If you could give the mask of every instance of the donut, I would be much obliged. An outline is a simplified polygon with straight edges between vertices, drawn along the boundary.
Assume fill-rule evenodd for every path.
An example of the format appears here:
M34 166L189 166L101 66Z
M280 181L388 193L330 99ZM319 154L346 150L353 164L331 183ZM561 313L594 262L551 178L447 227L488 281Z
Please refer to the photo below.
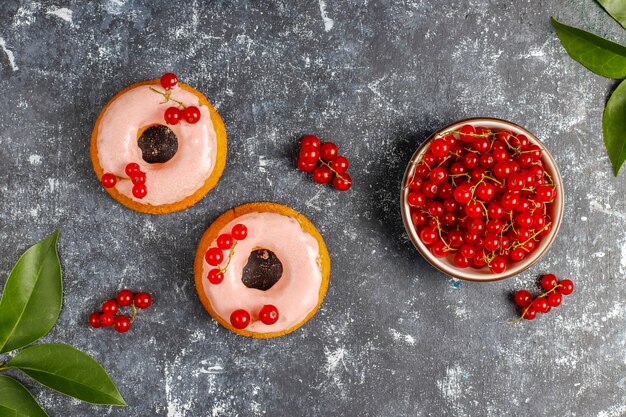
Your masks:
M116 94L106 105L97 118L91 137L90 153L95 172L108 193L116 200L125 206L142 213L163 214L183 210L195 204L216 185L224 170L227 147L225 127L220 116L204 95L186 84L176 82L167 88L163 88L163 80L168 73L160 79L148 80L131 85Z
M285 335L299 328L315 314L324 298L329 283L330 269L330 259L324 240L316 228L305 216L286 206L268 202L243 204L225 212L206 230L198 246L194 265L195 283L200 300L208 312L224 327L240 335L258 338L270 338Z

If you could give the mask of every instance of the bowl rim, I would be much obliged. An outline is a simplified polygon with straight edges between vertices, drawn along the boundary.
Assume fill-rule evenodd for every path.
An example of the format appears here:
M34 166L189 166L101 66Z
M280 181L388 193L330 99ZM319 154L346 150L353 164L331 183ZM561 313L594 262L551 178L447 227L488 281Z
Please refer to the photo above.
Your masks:
M543 257L553 243L560 228L563 216L565 199L563 181L558 167L553 157L544 143L524 127L504 119L489 117L473 117L459 120L443 127L431 134L416 150L409 161L403 177L400 189L400 204L402 217L405 229L411 241L420 254L433 266L442 272L454 278L474 282L491 282L503 280L519 274L531 267ZM553 226L548 236L541 240L541 250L537 249L530 257L518 263L519 267L511 269L499 274L484 274L485 278L477 278L482 275L478 272L472 274L471 271L479 271L472 268L460 269L435 257L429 249L422 243L410 218L410 207L405 199L409 189L405 185L422 155L426 152L431 141L442 133L459 127L465 124L480 125L481 123L500 124L505 129L510 129L519 131L528 137L531 141L542 148L542 160L548 169L558 189L557 196L554 203Z

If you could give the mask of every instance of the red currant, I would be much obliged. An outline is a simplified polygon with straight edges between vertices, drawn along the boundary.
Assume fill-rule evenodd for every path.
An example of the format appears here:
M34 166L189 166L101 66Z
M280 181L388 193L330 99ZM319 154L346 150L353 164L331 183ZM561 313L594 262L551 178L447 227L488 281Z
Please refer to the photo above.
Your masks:
M119 333L123 333L127 332L130 328L131 322L130 318L124 315L120 315L115 317L114 322L114 326L115 330Z
M333 184L334 188L340 191L346 191L350 188L352 184L352 180L349 174L348 174L344 172L339 175L336 175L333 180Z
M530 292L526 290L520 290L515 293L515 303L519 306L523 308L525 308L529 306L532 302L532 296Z
M152 303L152 298L149 293L144 292L140 292L135 295L134 300L134 305L138 308L143 309L147 309Z
M486 202L492 199L495 195L495 188L493 184L484 182L480 184L479 184L476 189L476 194L478 198L485 202Z
M426 202L426 198L423 193L422 193L418 191L414 191L416 192L412 192L408 193L407 197L407 201L410 206L415 207L420 207L424 206Z
M133 196L139 199L140 199L144 198L147 194L147 188L145 184L138 184L133 186L132 191Z
M301 171L306 172L311 172L317 166L316 162L307 162L301 159L298 159L298 167Z
M541 281L540 283L542 288L547 291L552 290L558 283L557 277L553 274L547 274L542 276Z
M160 79L160 83L163 88L167 90L172 88L176 86L178 82L178 78L177 77L174 73L169 72L164 74L163 74Z
M143 172L138 172L131 176L131 182L135 185L141 185L145 184L147 178L145 173Z
M230 318L231 325L237 329L244 329L249 325L250 321L250 315L245 309L239 309L232 312Z
M182 117L182 114L179 108L175 107L168 107L164 113L164 119L167 124L172 125L177 125L180 121Z
M302 147L307 146L312 146L318 148L320 147L320 141L316 136L312 135L305 135L301 140L301 145Z
M110 173L106 173L102 175L101 180L102 185L106 188L111 188L115 186L117 182L117 178L114 174Z
M547 313L549 309L549 305L546 297L539 297L534 300L532 304L534 309L538 312L541 313Z
M563 295L567 295L571 294L574 290L574 284L571 280L567 279L566 279L559 282L560 286L556 289Z
M314 181L318 184L327 184L332 180L333 176L332 171L326 165L321 165L314 169L312 176Z
M119 305L124 307L129 306L132 304L134 296L133 292L127 289L120 290L116 297L117 302Z
M133 162L126 165L125 170L126 174L130 177L136 173L141 171L141 170L140 166L136 163Z
M456 253L454 257L454 265L459 268L463 268L462 269L466 268L470 265L470 261L460 253Z
M439 238L438 232L436 228L428 226L423 228L419 231L419 236L423 243L427 245L430 245L436 242Z
M455 189L453 194L454 198L458 203L462 204L466 204L471 200L472 196L472 192L470 187L466 185L461 185Z
M547 297L548 304L552 307L558 307L561 303L562 301L562 297L561 293L554 291L556 292L551 292Z
M195 106L189 106L184 109L183 109L181 113L182 119L189 123L189 124L193 124L197 123L200 119L201 117L201 113L199 108Z
M553 200L555 196L555 191L552 187L544 185L537 187L536 192L536 197L537 201L542 202L548 202Z
M247 237L247 233L248 231L246 226L242 224L236 224L231 231L231 234L234 239L238 241L243 240Z
M431 250L434 256L438 258L445 258L449 253L449 249L447 245L442 240L438 240L432 245Z
M524 249L520 247L513 249L510 253L510 257L512 261L518 262L525 258L526 253Z
M104 313L100 315L100 322L101 326L105 327L109 327L113 325L114 321L114 315L110 313Z
M220 235L219 235L216 241L217 246L219 249L226 250L230 249L233 245L234 241L232 235L228 234L222 234Z
M89 323L93 328L97 328L101 327L101 314L97 312L94 312L90 314L89 319Z
M329 163L331 168L338 174L342 174L346 172L349 166L349 162L348 159L343 156L339 156L333 160Z
M224 257L223 251L217 247L212 247L207 250L207 251L205 255L205 259L208 264L212 266L217 266L223 261Z
M115 315L117 312L119 308L118 303L114 300L108 300L103 303L102 308L102 312L105 313L109 313L113 315Z
M223 280L224 279L224 275L221 271L221 270L216 268L210 270L207 276L208 281L212 284L216 285L220 284Z
M475 128L471 125L464 125L459 128L459 132L460 132L459 136L462 142L466 143L470 143L474 140L474 136L476 132Z
M508 264L505 257L501 255L498 255L493 259L489 265L490 269L492 272L497 274L505 272L507 268Z
M448 173L446 169L443 167L437 167L432 170L430 174L430 179L433 183L438 184L440 184L446 181L448 177Z
M450 143L443 139L435 139L432 143L430 149L434 156L438 158L443 158L449 155L451 148Z
M524 319L529 320L533 320L535 317L536 319L537 312L536 308L535 310L532 306L526 310L523 316Z
M299 152L299 160L309 163L316 163L320 156L320 152L318 148L311 145L307 145L302 147Z
M259 312L259 318L261 322L267 325L271 325L277 322L279 318L279 313L277 308L273 305L264 305Z
M333 160L338 157L338 148L335 144L331 142L323 143L320 147L320 156L324 161L329 162Z

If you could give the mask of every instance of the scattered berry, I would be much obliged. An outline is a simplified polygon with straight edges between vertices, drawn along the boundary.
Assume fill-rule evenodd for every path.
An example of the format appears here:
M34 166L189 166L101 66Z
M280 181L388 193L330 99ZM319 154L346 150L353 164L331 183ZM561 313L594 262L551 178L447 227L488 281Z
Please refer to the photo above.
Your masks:
M200 120L201 116L200 110L198 107L194 106L189 106L182 110L181 114L182 118L190 124L194 124L198 122Z
M125 169L126 174L130 177L136 173L139 172L141 172L141 170L140 166L136 163L128 163Z
M179 108L175 107L172 106L167 108L164 114L164 118L166 123L170 125L177 125L180 121L182 118L182 114Z
M237 329L244 329L249 325L250 321L250 315L247 311L242 309L237 310L233 311L230 317L230 321L233 327Z
M318 138L312 135L307 135L302 138L300 142L301 146L297 163L298 168L304 172L312 172L313 181L319 184L323 184L332 183L335 189L342 191L348 190L352 184L352 179L346 172L349 167L349 162L347 158L339 155L338 147L334 143L328 142L322 144Z
M261 322L267 325L272 325L278 321L279 317L278 309L273 305L264 305L259 312L259 318Z
M130 318L124 315L120 315L115 317L114 322L114 326L115 330L119 333L123 333L127 332L130 328L131 322Z
M172 88L176 86L178 82L178 78L175 74L170 72L171 73L166 73L162 75L160 79L160 83L163 88L167 90Z
M102 175L101 180L102 185L106 188L111 188L115 186L117 182L117 178L114 174L110 173L106 173Z
M135 295L134 300L134 305L139 308L142 309L147 309L152 303L152 298L149 293L144 292L140 292Z

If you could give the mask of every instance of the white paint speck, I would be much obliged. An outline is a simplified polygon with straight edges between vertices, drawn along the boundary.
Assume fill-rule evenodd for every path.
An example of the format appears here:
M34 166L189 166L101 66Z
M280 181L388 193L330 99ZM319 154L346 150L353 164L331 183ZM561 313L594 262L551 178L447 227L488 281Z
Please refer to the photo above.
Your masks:
M329 18L326 11L326 2L323 0L319 0L320 13L324 23L324 27L326 32L330 31L333 27L334 23L333 19Z
M18 69L18 67L15 62L15 58L13 52L6 46L6 42L1 36L0 39L0 47L4 52L7 56L10 65L13 71L19 70Z
M104 3L104 9L105 9L107 13L114 15L118 15L122 13L124 5L125 5L126 1L124 0L109 0Z
M581 219L581 221L585 222L589 219L585 216L582 216Z
M392 336L395 341L402 341L408 344L409 345L415 345L416 340L413 336L408 334L404 334L396 330L397 329L390 328L390 332Z
M622 244L621 249L620 269L620 274L626 274L626 241Z
M606 256L606 254L605 253L600 251L601 252L596 252L591 255L592 257L597 258L602 258Z
M623 417L626 413L626 405L616 405L605 410L601 411L598 413L598 417Z
M29 156L29 163L32 165L36 166L41 165L42 161L42 157L41 156L36 154L33 154Z
M453 410L455 415L466 415L464 408L459 400L465 390L463 386L464 377L465 373L458 364L455 364L446 368L446 375L440 380L438 380L436 384L442 396Z
M67 8L52 8L47 11L47 15L52 15L57 17L67 22L72 23L72 14L73 14L72 10L71 10Z

